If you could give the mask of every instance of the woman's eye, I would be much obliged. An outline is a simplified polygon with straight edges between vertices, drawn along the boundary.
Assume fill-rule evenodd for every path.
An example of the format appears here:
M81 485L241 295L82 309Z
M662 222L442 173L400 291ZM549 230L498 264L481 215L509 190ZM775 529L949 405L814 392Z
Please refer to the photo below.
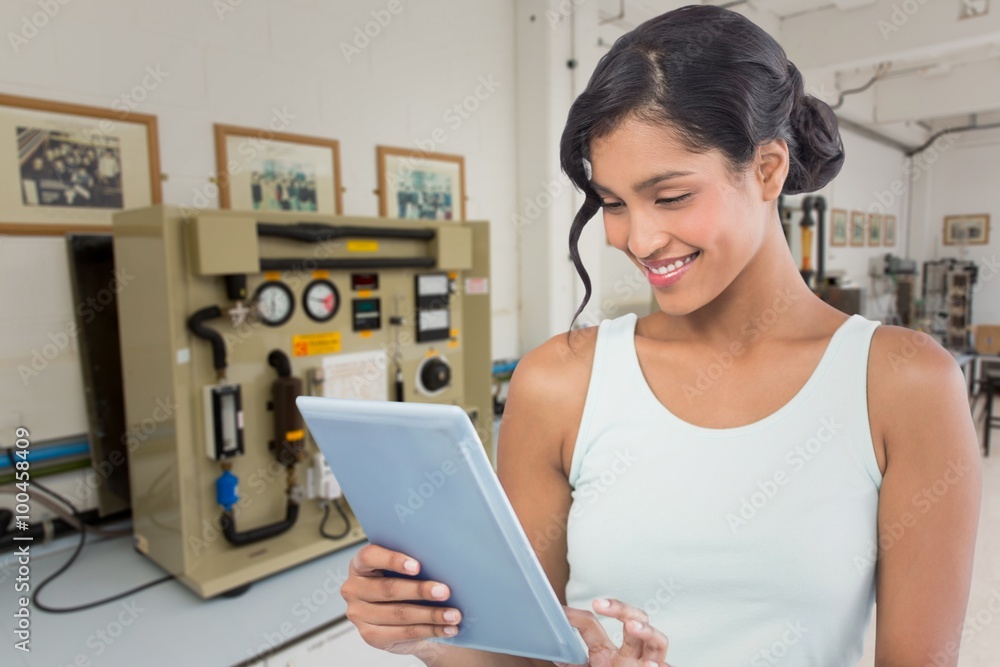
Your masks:
M616 210L622 207L624 205L620 202L604 202L602 201L600 206L606 210Z
M692 193L686 193L686 194L673 198L661 198L656 201L657 204L671 204L678 203L687 199L691 196Z

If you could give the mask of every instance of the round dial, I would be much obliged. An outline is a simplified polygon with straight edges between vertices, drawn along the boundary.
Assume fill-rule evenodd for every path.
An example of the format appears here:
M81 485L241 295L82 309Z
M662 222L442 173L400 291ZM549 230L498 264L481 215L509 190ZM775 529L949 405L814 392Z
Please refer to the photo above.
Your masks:
M435 396L445 391L450 384L451 376L451 367L443 357L436 355L422 359L416 370L416 389L421 393L428 396Z
M290 289L283 283L273 281L262 284L256 292L254 299L262 320L268 326L278 326L285 323L291 318L294 308L294 297Z
M334 284L327 280L319 279L312 282L307 286L303 298L303 304L307 314L312 319L319 322L329 321L337 313L340 303L339 294Z

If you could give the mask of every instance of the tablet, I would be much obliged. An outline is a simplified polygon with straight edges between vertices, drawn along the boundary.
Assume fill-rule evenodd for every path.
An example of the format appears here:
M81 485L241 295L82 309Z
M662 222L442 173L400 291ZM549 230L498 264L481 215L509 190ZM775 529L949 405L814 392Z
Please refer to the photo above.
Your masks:
M442 644L573 664L587 664L588 654L585 642L570 623L490 463L472 422L463 409L455 405L298 396L296 403L314 439L326 459L370 542L412 556L421 563L421 573L413 577L399 574L392 575L447 583L453 595L445 602L425 602L437 606L454 606L463 614L457 636L429 638Z

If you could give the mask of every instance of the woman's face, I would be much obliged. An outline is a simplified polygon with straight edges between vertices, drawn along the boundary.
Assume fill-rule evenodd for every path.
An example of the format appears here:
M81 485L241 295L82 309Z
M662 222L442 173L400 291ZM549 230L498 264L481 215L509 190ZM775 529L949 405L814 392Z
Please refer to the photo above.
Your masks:
M646 276L663 311L671 315L685 315L712 301L740 274L764 242L768 221L775 225L773 200L780 191L780 182L775 192L758 178L754 168L741 178L729 173L724 156L716 149L702 154L689 151L665 126L630 119L611 134L591 142L592 185L602 200L605 229L609 243L626 254ZM652 274L645 265L662 266L666 259L671 264L666 275ZM692 260L682 267L670 261L691 256Z

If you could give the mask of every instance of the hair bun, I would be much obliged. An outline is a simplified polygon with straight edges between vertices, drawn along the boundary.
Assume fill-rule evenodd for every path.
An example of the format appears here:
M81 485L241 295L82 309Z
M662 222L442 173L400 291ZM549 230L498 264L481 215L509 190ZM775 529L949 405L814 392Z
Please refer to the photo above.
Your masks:
M829 105L814 96L802 93L800 84L793 87L795 98L790 114L790 123L795 142L794 148L790 154L790 166L783 190L788 195L819 190L836 177L844 162L845 154L836 116ZM801 77L794 65L790 65L790 73L794 68L794 76L801 81Z

